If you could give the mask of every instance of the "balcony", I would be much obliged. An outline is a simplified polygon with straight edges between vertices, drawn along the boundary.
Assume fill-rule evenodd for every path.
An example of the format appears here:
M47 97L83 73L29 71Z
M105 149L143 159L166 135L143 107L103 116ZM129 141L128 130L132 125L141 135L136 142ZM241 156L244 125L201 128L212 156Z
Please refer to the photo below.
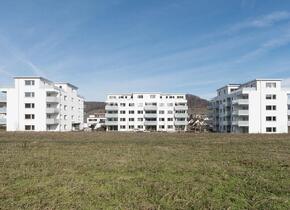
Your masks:
M188 125L188 122L186 121L175 121L174 124L177 125Z
M59 98L55 96L47 96L46 98L46 102L51 103L60 103L60 98Z
M157 104L156 106L152 105L145 105L144 108L144 110L157 110Z
M233 120L232 125L235 125L239 127L248 127L249 125L249 121L245 121L237 120L239 121L234 121Z
M157 121L145 121L144 124L146 126L157 125Z
M249 99L236 99L232 101L233 104L244 105L248 105L249 103Z
M6 107L1 107L0 109L0 113L6 113L7 111Z
M118 113L106 113L105 116L105 118L118 118Z
M188 106L184 106L178 105L173 108L176 110L188 110Z
M0 125L6 124L6 118L0 118Z
M53 118L47 118L46 120L46 124L51 125L55 124L59 124L59 119Z
M118 105L106 105L105 108L105 110L118 110Z
M144 117L147 118L157 118L157 114L155 113L156 114L152 113L148 113L146 114L145 112Z
M106 119L105 124L107 126L111 126L118 125L118 121L107 121Z
M234 115L242 116L249 115L249 110L236 110L231 113Z
M52 114L53 113L59 113L60 111L60 109L56 108L46 108L46 113Z
M188 118L188 114L186 113L175 113L174 116L176 118Z

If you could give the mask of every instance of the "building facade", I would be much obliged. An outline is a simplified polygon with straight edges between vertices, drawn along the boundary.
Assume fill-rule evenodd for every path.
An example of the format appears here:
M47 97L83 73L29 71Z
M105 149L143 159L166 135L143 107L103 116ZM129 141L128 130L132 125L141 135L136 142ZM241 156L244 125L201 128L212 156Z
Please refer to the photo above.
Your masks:
M86 119L86 124L87 128L90 128L92 130L96 130L102 127L103 126L105 126L105 122L106 118L105 117L105 113L96 113L92 115L88 115L90 116Z
M0 128L5 128L6 126L6 111L7 113L6 109L7 105L6 104L6 95L1 92L0 93Z
M69 131L82 129L83 123L84 103L84 99L78 95L76 87L68 83L54 83L42 77L14 77L14 87L1 89L2 92L6 93L7 108L6 125L8 131Z
M181 131L186 131L188 123L188 109L186 97L184 94L172 94L150 93L133 93L129 94L115 94L107 96L106 107L106 126L108 131L164 131L168 132Z
M246 133L287 133L290 125L289 108L289 95L286 90L283 90L281 86L281 80L271 79L258 79L242 84L229 84L217 90L217 96L211 101L210 108L210 112L212 127L214 131L219 132Z

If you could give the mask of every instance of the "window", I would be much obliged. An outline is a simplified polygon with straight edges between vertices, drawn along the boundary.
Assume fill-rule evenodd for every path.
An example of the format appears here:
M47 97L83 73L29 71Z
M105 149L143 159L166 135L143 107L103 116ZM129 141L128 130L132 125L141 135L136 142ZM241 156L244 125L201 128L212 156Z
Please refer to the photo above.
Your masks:
M290 115L288 115L288 121L290 121Z
M288 105L288 110L290 110L290 105Z
M127 120L124 118L120 118L120 122L121 120L122 122Z
M159 118L159 121L165 121L165 118Z
M273 132L274 134L276 131L276 127L266 127L266 132L269 133Z
M25 92L25 97L30 98L31 98L35 97L35 93L33 92Z
M129 129L134 129L134 125L129 125Z
M266 88L276 88L276 83L274 82L266 82Z
M67 115L64 115L64 120L67 120Z
M163 125L159 125L159 129L164 129L166 127Z
M152 99L155 99L156 97L156 95L150 95L151 100Z
M137 113L139 114L143 114L143 110L138 110Z
M138 129L143 129L143 125L138 125Z
M67 96L64 96L64 100L66 101L67 100Z
M137 120L139 121L143 121L143 118L138 118Z
M120 110L120 114L125 114L127 112L124 110Z
M134 110L129 110L129 114L134 114Z
M163 110L159 110L159 114L164 114L166 112Z
M266 121L276 121L276 116L266 116Z
M173 121L173 118L167 118L167 121Z
M173 114L173 111L172 110L168 110L167 114L168 113L169 114Z
M168 127L167 125L168 129L173 129L173 125L168 125Z
M273 94L266 94L266 100L275 100L276 99L276 95L275 94L271 95Z
M64 105L64 110L67 110L67 105Z
M177 99L183 99L185 97L183 96L177 96Z
M29 109L30 108L35 108L35 104L33 103L25 103L25 108Z
M269 110L267 111L272 110L276 110L276 106L274 105L268 105L266 106L266 110Z
M25 114L25 119L35 119L35 115L33 114Z
M143 95L138 95L137 98L142 99L143 99Z
M33 125L25 125L25 129L26 131L35 130L35 126Z
M160 103L159 106L162 107L164 106L164 103Z
M134 121L134 118L129 118L129 121Z
M125 107L127 105L124 103L120 103L121 108L122 107Z
M121 125L120 128L121 129L126 129L126 126L125 125Z
M168 103L167 106L173 106L173 103Z
M133 107L134 105L134 103L129 103L129 107Z
M34 86L35 85L35 81L33 80L25 80L25 85L28 86Z

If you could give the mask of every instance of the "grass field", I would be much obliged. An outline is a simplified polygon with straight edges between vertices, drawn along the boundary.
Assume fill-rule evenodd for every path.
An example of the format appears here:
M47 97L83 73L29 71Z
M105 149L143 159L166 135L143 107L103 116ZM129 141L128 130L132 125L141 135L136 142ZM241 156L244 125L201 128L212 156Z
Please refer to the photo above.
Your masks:
M254 135L184 134L138 133L132 134L104 133L11 133L0 132L0 209L289 209L290 205L290 135Z

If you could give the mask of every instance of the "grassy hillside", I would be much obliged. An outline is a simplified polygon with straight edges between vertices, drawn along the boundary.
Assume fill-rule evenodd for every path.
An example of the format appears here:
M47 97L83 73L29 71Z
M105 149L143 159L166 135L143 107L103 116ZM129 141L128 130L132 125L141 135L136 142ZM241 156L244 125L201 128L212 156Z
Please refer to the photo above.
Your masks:
M185 134L137 133L133 134L107 133L0 133L0 209L289 209L290 203L290 135L225 135L209 134L201 135Z

